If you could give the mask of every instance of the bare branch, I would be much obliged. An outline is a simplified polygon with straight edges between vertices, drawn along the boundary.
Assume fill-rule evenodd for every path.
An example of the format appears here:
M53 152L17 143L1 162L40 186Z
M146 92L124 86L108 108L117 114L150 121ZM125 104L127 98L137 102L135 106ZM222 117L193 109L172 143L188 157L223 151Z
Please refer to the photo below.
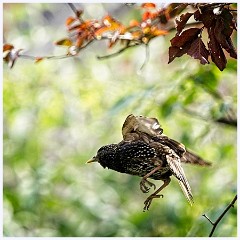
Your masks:
M237 127L237 119L230 119L224 118L220 118L215 120L216 122L225 124L235 127Z
M81 11L77 10L77 9L74 5L73 3L67 3L68 7L69 6L76 16L80 21L81 22L83 22L83 20L81 16L82 11L80 10Z
M118 55L128 49L136 46L139 46L139 44L134 44L136 45L128 45L125 47L114 53L108 55L102 56L97 56L97 59L101 60L104 59L110 58Z
M234 207L234 203L235 203L237 199L237 195L236 195L229 205L227 207L223 212L218 218L215 222L212 222L206 215L206 214L201 215L206 218L212 225L213 226L211 231L209 235L209 237L213 237L212 236L217 226L224 216L229 210L232 207Z
M209 117L202 116L202 115L197 112L194 111L184 107L182 107L182 108L184 112L185 113L191 116L202 120L207 122L212 121L218 123L226 124L226 125L234 127L237 127L237 119L231 118L223 117L216 119Z
M206 214L201 215L206 218L213 226L214 224L209 218Z
M146 53L145 51L145 58L143 63L139 70L141 72L144 67L145 67L149 60L150 55L149 46L147 43L145 46Z
M76 15L77 15L77 11L78 12L76 8L73 3L67 3L67 4L71 9L74 13Z

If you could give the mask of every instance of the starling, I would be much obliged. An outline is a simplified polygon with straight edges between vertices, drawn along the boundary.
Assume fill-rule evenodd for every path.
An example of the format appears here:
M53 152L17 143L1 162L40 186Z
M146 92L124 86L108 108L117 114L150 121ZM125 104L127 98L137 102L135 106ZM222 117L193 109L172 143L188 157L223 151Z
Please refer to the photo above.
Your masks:
M161 128L156 118L148 118L140 116L136 117L132 114L127 117L122 128L123 139L120 143L107 145L102 147L98 150L97 155L86 163L95 162L99 162L102 167L111 169L121 173L136 175L142 178L140 182L140 188L142 192L147 193L152 186L156 190L156 185L149 181L148 178L156 180L162 180L163 184L152 194L144 201L144 211L149 209L153 199L163 197L163 195L159 194L171 181L170 177L172 176L176 177L185 196L191 205L193 204L193 197L191 191L191 189L181 165L181 161L186 162L185 160L188 156L186 151L184 145L173 140L162 134L163 130ZM199 160L197 164L204 165L199 163L200 161L206 162L196 155L195 161Z

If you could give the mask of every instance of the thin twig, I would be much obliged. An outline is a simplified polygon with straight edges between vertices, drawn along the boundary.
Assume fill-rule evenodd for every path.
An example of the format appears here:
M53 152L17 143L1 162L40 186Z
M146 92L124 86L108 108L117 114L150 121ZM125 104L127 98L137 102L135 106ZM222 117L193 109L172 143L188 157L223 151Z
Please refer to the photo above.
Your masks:
M224 117L216 119L208 117L205 117L197 112L194 111L184 107L182 107L184 113L185 113L191 116L202 120L207 122L212 121L218 123L226 124L226 125L234 127L237 127L237 119L232 118L232 119Z
M108 55L101 56L97 56L97 59L101 60L104 59L110 58L118 55L128 49L134 47L138 46L141 44L137 44L133 45L129 45L123 48L118 51Z
M83 22L83 20L81 16L80 16L82 12L82 11L77 10L77 9L74 5L73 3L67 3L67 4L71 9L79 20L81 22Z
M235 203L237 199L237 195L236 195L229 205L227 207L223 212L218 218L215 222L212 222L206 215L206 214L201 215L206 218L212 225L213 226L211 231L209 235L209 237L213 237L212 236L217 226L224 216L228 211L231 207L234 207L234 203Z
M74 13L76 16L78 12L78 11L74 5L73 3L67 3L67 4L71 9Z
M55 55L49 56L34 56L23 54L19 54L18 57L21 58L33 60L42 59L52 60L57 59L61 59L73 57L79 54L73 55L69 54L54 56ZM79 52L83 49L85 48L92 43L93 43L93 40L91 40L84 45L78 49L78 53Z
M214 224L209 218L206 214L201 215L206 218L213 226Z
M145 66L149 60L150 55L149 46L147 43L145 46L146 53L145 51L145 58L143 63L139 70L141 73L142 70Z
M33 60L37 60L39 58L51 60L58 59L62 59L66 58L73 57L72 55L65 55L53 56L49 56L37 57L23 54L19 54L19 58L29 59Z

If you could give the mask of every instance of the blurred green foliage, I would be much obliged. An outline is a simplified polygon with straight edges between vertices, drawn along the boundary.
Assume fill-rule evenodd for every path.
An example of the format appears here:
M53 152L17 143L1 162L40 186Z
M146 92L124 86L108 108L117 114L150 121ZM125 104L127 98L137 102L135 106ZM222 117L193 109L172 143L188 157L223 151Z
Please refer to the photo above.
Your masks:
M150 44L150 59L143 71L138 71L145 58L145 51L143 47L131 49L116 57L102 61L96 60L96 55L106 54L105 43L96 44L87 49L74 59L47 61L35 64L30 61L20 59L11 71L4 64L4 81L3 85L4 129L3 143L4 205L3 220L5 236L82 236L86 237L97 236L163 237L206 236L210 233L211 224L201 215L205 213L214 221L231 201L236 193L237 183L236 142L236 128L215 122L217 118L226 116L229 110L236 112L237 87L236 61L229 60L227 68L221 73L213 64L203 66L186 56L167 65L169 40L171 36L154 39ZM165 198L154 201L149 212L142 212L143 203L147 195L142 193L139 188L140 178L103 169L99 164L85 165L86 161L95 155L100 146L121 141L121 126L129 113L159 118L165 134L183 143L190 149L213 163L213 167L183 166L193 192L195 204L191 207L185 199L175 178L163 192ZM20 48L28 49L39 55L53 51L56 55L64 49L56 50L49 44L65 34L64 20L72 13L65 4L4 4L4 36L6 41ZM121 4L87 4L78 6L85 8L85 14L92 17L99 17L90 14L108 12L119 13L118 18L127 19L136 17L136 13ZM227 213L216 229L214 236L233 237L237 235L237 205ZM157 185L163 184L155 180ZM124 6L126 11L121 11Z

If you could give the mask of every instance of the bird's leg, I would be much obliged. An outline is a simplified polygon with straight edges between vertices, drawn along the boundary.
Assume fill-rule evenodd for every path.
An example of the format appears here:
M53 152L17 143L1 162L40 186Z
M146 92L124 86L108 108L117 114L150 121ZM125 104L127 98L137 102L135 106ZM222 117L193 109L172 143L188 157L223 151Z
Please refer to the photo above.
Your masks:
M152 174L161 169L161 167L163 166L159 165L150 172L143 177L140 183L140 188L143 193L145 193L149 192L149 190L150 188L146 186L147 183L150 187L154 187L154 191L156 189L156 185L147 180L147 178L151 176Z
M156 191L147 198L144 203L145 205L143 209L143 211L149 210L150 204L151 206L152 200L155 198L159 198L164 196L162 194L158 195L157 194L169 184L171 180L172 179L168 178L163 180L164 182L162 186Z

